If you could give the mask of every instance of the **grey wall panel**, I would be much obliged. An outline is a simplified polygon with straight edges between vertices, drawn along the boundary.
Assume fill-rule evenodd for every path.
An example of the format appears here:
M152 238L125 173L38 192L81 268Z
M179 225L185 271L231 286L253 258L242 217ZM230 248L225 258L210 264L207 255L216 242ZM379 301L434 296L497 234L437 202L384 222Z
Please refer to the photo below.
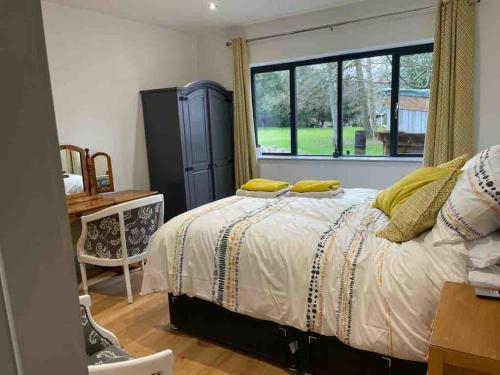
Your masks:
M19 374L16 362L16 355L14 345L17 345L14 328L11 322L11 311L10 302L8 296L4 292L4 288L8 294L5 278L4 268L1 251L2 251L0 247L0 363L2 367L2 373L9 374Z
M40 0L1 0L0 5L0 87L2 107L0 125L0 169L3 177L0 186L0 239L13 319L19 350L19 356L24 374L67 374L78 375L87 373L86 359L78 300L78 290L72 250L61 170L56 127L45 45ZM1 343L9 337L0 335ZM8 374L2 366L1 374Z

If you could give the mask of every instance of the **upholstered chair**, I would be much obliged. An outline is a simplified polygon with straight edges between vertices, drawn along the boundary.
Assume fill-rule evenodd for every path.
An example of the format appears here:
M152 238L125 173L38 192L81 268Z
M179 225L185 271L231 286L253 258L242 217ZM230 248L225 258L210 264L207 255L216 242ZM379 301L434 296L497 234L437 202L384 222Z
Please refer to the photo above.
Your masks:
M84 295L80 297L80 309L87 356L88 369L90 375L100 374L101 375L150 375L154 374L165 375L173 375L173 351L167 350L145 357L134 359L125 351L120 346L117 338L114 334L100 326L94 320L90 312L91 301L90 296Z
M88 287L86 271L86 264L114 267L122 266L125 278L128 302L133 303L129 269L129 264L143 262L147 255L149 240L163 222L164 212L163 195L159 194L106 208L96 213L81 217L82 227L82 232L77 245L78 260L80 265L84 293L88 294Z

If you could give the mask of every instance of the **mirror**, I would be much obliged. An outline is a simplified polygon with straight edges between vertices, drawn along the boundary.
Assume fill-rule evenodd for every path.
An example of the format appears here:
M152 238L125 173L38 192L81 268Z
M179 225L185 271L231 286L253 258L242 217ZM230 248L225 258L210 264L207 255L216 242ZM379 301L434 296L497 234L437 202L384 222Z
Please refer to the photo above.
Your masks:
M71 198L83 196L89 194L88 183L87 165L85 151L77 146L67 145L60 145L60 151L62 174L66 196Z
M96 192L98 193L113 192L114 190L113 176L112 172L111 157L107 154L103 152L98 152L92 156L93 174L94 179L95 183Z

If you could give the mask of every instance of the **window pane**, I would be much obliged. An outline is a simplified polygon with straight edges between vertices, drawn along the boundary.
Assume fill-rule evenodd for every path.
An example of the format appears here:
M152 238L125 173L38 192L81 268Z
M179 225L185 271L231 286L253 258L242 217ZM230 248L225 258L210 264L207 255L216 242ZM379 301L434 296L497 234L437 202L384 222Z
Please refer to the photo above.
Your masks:
M290 100L289 83L290 79L288 70L262 73L258 73L254 75L255 95L255 120L257 131L258 142L264 153L291 153L290 109Z
M392 57L391 55L344 61L343 66L343 86L342 109L343 143L343 155L351 155L383 156L390 154L390 125L391 91Z
M337 63L325 63L305 66L296 67L296 110L297 140L298 154L303 155L333 155L337 141Z
M399 130L398 139L398 153L405 154L423 154L425 135L427 127L427 118L429 106L430 86L432 71L432 53L424 53L411 55L401 56L400 61L400 81L398 123Z

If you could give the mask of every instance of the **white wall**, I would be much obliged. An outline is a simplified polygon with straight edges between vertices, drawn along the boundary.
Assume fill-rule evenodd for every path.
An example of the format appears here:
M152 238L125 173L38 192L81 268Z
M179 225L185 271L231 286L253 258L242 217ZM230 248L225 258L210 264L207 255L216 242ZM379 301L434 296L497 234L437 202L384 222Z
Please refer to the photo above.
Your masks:
M139 91L145 89L184 85L197 77L197 41L195 36L78 9L43 2L43 16L59 140L61 144L73 144L83 147L89 147L93 152L102 151L111 154L116 190L133 189L148 189L149 182L142 110Z
M233 58L231 48L226 46L225 43L233 38L243 34L242 29L229 29L216 32L202 34L198 36L198 53L201 59L198 59L198 76L202 79L209 79L218 82L228 89L232 89L233 85Z
M500 111L499 100L500 78L500 50L499 46L500 26L500 0L482 0L478 6L477 33L475 77L475 106L476 144L479 150L495 144L500 144Z
M431 41L434 35L435 12L425 12L417 15L398 16L348 25L329 30L324 30L250 43L250 63L256 65L373 49ZM476 90L475 94L476 148L481 149L493 144L500 144L500 130L497 92L500 85L498 35L500 35L500 0L483 0L478 6L478 26L476 60ZM354 186L380 188L388 185L420 165L413 162L359 162L335 160L319 161L260 159L259 164L261 174L265 177L274 177L293 181L300 178L320 178L333 177L341 179L345 186ZM343 6L330 10L312 13L251 25L240 31L242 36L250 38L363 17L436 4L435 0L378 0ZM222 80L227 85L231 82L232 70L231 66L226 65L225 76L215 72L211 66L223 66L231 55L224 43L223 32L214 35L203 35L203 43L211 48L200 49L199 61L203 66L206 78Z
M325 30L251 43L249 49L251 65L258 65L366 50L397 46L430 41L433 36L434 15L428 11L418 15L393 17L382 20L359 23L336 28L332 31ZM338 178L347 187L360 187L383 188L421 165L415 162L389 161L380 162L370 161L315 160L260 159L258 163L262 177L284 179L292 182L304 178ZM381 0L344 6L325 11L311 13L247 26L239 34L248 38L294 30L307 27L332 23L432 4L434 1L424 1L396 0ZM232 86L232 67L226 63L231 57L231 50L223 44L232 34L219 33L200 37L203 41L200 45L209 47L200 49L199 60L208 79L216 79ZM225 66L223 76L212 66ZM238 30L232 30L233 36Z
M259 161L261 176L264 178L283 180L291 182L295 182L302 179L339 179L344 187L348 188L357 187L364 187L376 189L383 189L394 183L400 178L415 169L421 166L421 162L417 161L409 162L398 161L394 162L370 160L368 161L352 160L348 161L332 160L302 160L262 159Z
M253 37L433 4L435 0L371 0L328 10L251 25L241 29L224 30L195 36L81 10L43 2L43 9L50 70L60 142L74 144L108 152L113 158L113 167L117 189L148 188L148 177L141 102L138 92L142 89L181 85L196 79L211 79L219 82L228 88L232 88L232 54L225 42L235 36ZM250 44L250 62L255 65L394 46L432 40L435 14L427 12L419 15L393 17L298 35L258 42ZM478 7L478 32L477 36L475 102L476 144L478 149L500 143L497 103L500 75L497 71L500 61L497 37L500 33L500 0L483 0ZM278 160L259 160L259 166L263 176L294 180L305 177L318 178L335 176L343 181L345 186L383 187L417 167L417 162L377 162Z
M336 55L348 52L378 49L427 41L433 38L434 15L430 12L416 15L400 16L362 22L338 27L331 30L327 29L273 39L255 42L250 44L250 63L256 65L271 62L293 60L328 55ZM435 1L419 0L375 0L338 7L330 10L311 13L253 25L245 28L245 36L249 38L289 31L314 26L334 23L407 9L411 9L435 3Z

